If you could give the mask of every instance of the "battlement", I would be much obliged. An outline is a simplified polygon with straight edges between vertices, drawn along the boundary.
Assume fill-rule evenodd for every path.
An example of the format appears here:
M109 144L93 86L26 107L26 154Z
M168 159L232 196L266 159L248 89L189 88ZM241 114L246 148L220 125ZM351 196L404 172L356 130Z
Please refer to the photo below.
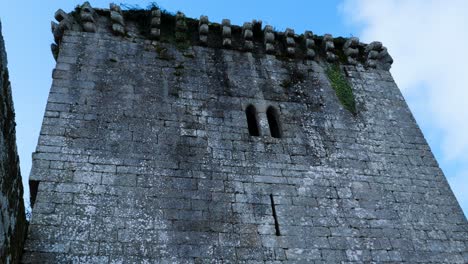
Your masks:
M59 49L64 32L68 30L116 35L131 41L136 38L165 43L172 43L181 49L186 49L192 46L203 46L220 49L228 49L259 54L270 54L282 59L312 60L325 61L332 63L340 63L346 65L362 65L369 68L389 70L393 62L392 58L381 42L361 43L357 37L345 38L334 38L329 33L322 36L314 35L312 31L306 31L299 36L293 29L288 28L283 32L275 31L272 25L263 26L261 21L246 22L242 26L232 25L230 19L223 19L221 23L210 22L207 16L202 16L198 19L189 18L180 12L175 15L162 10L155 6L149 10L122 10L119 5L111 4L109 9L101 9L93 8L88 1L69 14L61 9L56 12L55 17L58 23L52 21L52 31L54 35L55 42L52 46L53 57L57 58Z

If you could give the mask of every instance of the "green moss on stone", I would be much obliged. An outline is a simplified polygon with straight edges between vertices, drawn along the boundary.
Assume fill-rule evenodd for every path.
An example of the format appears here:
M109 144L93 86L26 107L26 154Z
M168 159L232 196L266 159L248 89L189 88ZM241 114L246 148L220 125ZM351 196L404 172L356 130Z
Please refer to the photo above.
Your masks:
M304 74L297 69L294 69L290 71L289 78L285 79L281 82L280 86L284 88L289 88L295 85L304 81L306 77L305 76Z
M341 70L338 65L333 64L326 69L326 73L330 81L331 85L335 91L340 101L345 108L355 115L357 113L355 99L351 86L343 75Z
M166 61L173 60L174 60L174 58L169 52L167 48L159 45L154 45L154 47L159 56L156 58L163 60L168 60Z

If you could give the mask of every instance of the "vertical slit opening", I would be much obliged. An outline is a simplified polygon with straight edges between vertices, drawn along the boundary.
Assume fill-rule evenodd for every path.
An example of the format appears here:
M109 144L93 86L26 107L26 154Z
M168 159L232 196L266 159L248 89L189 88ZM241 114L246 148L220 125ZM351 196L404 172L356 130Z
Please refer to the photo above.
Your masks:
M278 220L276 210L273 194L270 194L271 205L272 209L272 213L274 220L275 226L276 236L281 236L281 234Z
M253 105L249 105L246 109L246 115L248 124L248 128L250 136L258 136L260 135L257 118L257 113L256 109Z
M39 181L30 180L29 182L30 196L30 200L31 208L33 207L36 201L37 193L38 193Z
M281 138L282 136L281 129L279 121L279 116L278 112L274 107L270 106L267 110L267 117L270 129L270 133L272 137L277 138Z

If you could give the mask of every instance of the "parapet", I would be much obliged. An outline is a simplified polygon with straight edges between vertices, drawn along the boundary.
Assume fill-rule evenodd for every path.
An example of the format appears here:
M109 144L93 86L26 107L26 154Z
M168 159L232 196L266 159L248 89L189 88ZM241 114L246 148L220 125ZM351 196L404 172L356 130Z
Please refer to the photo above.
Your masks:
M299 35L292 29L288 28L283 32L275 31L271 25L262 26L262 21L245 22L242 26L231 25L230 19L223 19L221 23L210 22L208 16L202 16L198 19L188 18L182 13L172 14L155 6L146 10L122 10L119 5L111 4L109 9L94 9L88 1L69 14L60 9L55 13L55 18L59 23L52 22L52 31L54 35L55 42L52 46L52 51L56 59L64 31L69 30L96 33L113 34L124 39L131 40L137 38L169 43L173 43L182 48L193 46L202 46L221 49L228 49L259 54L269 54L284 59L311 60L325 60L331 63L340 63L346 65L362 65L368 68L375 68L385 70L390 70L393 60L381 42L373 42L369 44L361 43L357 37L345 38L334 38L329 34L318 36L309 31Z

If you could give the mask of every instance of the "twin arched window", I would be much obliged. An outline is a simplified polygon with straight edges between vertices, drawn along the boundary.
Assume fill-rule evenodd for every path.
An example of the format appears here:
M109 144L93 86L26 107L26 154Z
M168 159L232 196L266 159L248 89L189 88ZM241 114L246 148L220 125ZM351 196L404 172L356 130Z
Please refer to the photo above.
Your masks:
M246 113L248 125L248 128L250 136L260 136L257 118L257 113L256 109L253 105L249 105L246 109Z
M282 138L281 128L279 120L279 114L276 108L269 106L266 113L270 130L270 136L277 138ZM260 132L256 107L250 104L246 109L246 115L248 124L248 128L250 136L260 136Z
M279 121L279 116L278 112L275 107L269 106L267 110L267 117L270 129L270 133L272 137L277 138L281 138L281 131Z

